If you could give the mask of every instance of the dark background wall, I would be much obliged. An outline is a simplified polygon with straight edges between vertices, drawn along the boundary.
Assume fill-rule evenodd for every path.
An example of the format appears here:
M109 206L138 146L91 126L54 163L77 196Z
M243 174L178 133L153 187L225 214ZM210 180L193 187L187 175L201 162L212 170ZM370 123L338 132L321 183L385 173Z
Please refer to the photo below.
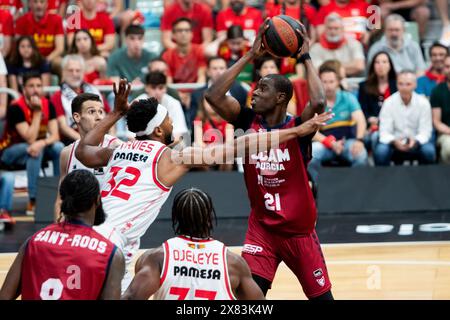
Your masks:
M350 168L322 168L319 178L318 186L318 204L319 214L344 213L362 214L366 213L389 212L450 211L450 166L437 166L407 166L382 168L378 167ZM250 210L243 174L236 172L191 172L175 185L170 197L162 209L158 219L170 219L171 208L174 197L178 191L185 188L196 187L208 192L212 198L219 218L247 217ZM38 195L36 213L36 222L50 222L53 218L53 207L58 182L57 178L40 178L38 184Z

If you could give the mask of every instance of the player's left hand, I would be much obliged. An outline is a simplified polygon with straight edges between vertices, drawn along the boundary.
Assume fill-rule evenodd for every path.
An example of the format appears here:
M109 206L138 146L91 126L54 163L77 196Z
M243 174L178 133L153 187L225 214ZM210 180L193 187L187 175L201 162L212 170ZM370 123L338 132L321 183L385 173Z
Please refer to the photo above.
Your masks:
M302 54L309 53L310 48L310 44L311 40L310 39L307 31L304 25L301 24L301 30L297 29L296 30L301 36L303 39L303 44L301 48L299 50L297 54L297 58L299 58Z
M127 79L120 79L119 84L117 89L116 83L113 83L113 90L115 97L114 108L114 112L117 112L121 114L121 115L125 115L128 110L129 110L128 97L130 93L131 89L131 85L132 84L128 83Z
M334 117L334 113L330 111L325 111L327 112L324 112L319 115L316 113L313 118L303 123L297 127L296 126L297 131L297 135L300 137L306 136L313 133L317 132L321 127L326 125L326 121L327 122Z

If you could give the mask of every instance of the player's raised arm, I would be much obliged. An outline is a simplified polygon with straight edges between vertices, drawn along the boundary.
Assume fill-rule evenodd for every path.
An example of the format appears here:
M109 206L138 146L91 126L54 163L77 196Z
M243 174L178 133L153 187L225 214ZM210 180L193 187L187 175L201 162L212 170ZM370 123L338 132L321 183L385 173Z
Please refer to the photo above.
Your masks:
M309 135L315 132L329 120L334 116L331 112L325 112L318 115L296 127L268 132L252 133L243 136L236 139L231 143L227 144L211 145L205 148L191 147L178 151L166 149L158 162L157 175L162 184L168 187L172 186L185 174L193 167L213 165L224 163L228 160L240 157L247 158L250 154L266 151L279 146L280 144L292 139Z
M21 293L21 277L22 263L25 251L27 244L27 240L21 247L12 265L9 270L2 287L0 290L0 300L13 300L17 298Z
M263 23L260 28L257 36L250 51L248 52L242 57L231 67L224 72L207 90L205 94L205 98L215 111L224 119L229 122L232 122L236 120L240 112L240 104L233 96L225 94L230 90L233 83L244 68L246 64L250 62L254 59L264 54L265 50L262 44L262 33L268 28L267 23Z
M115 106L113 111L106 115L104 119L99 122L85 137L81 139L76 150L75 157L86 166L92 168L106 166L112 154L114 149L110 148L104 148L99 146L103 138L117 121L124 115L125 115L129 108L128 102L128 98L131 88L131 86L126 79L121 79L119 83L119 87L117 90L115 82L113 85L113 89L115 96Z
M162 247L151 249L144 253L138 260L135 267L135 275L131 283L121 299L126 300L145 300L152 296L160 287L160 277L162 265L164 258L164 253Z
M120 299L121 291L121 284L125 271L125 262L124 257L121 250L117 248L114 254L114 256L110 266L107 278L105 281L105 284L101 293L100 298L102 300L116 300Z
M307 78L308 91L310 100L307 106L303 112L301 116L303 122L304 122L312 118L316 114L320 114L325 111L326 103L326 99L323 86L318 74L313 65L311 59L309 55L309 46L310 40L306 30L303 26L303 30L295 30L300 33L304 40L303 45L298 55L298 60L304 64Z

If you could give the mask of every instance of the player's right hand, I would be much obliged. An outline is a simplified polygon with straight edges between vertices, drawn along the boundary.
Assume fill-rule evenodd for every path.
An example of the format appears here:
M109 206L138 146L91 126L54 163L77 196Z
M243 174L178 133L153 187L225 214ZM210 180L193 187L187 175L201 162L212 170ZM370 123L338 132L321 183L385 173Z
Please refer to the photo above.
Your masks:
M127 79L120 79L119 84L119 88L117 89L116 83L113 83L113 91L115 95L114 110L114 112L117 112L121 114L121 115L125 115L129 109L128 98L129 95L131 90L131 85L132 84L128 83Z
M321 115L315 114L314 117L307 121L296 127L297 131L297 135L300 137L306 136L316 132L323 126L325 126L328 121L334 117L334 113L331 112L331 111L327 111L320 114Z
M301 30L297 29L296 28L296 32L298 32L303 39L303 44L301 48L299 48L299 50L297 54L297 58L298 58L302 55L310 52L310 47L311 41L309 37L308 33L304 25L302 23L301 25Z

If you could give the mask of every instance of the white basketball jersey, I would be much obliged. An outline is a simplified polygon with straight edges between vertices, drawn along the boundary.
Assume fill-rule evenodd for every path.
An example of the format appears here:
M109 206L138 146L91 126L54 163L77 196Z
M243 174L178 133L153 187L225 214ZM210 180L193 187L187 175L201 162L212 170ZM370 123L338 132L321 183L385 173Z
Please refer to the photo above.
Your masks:
M172 188L168 188L158 181L156 173L159 158L167 146L159 142L151 140L136 140L121 144L114 151L106 168L106 172L101 190L102 201L104 210L107 215L105 224L111 227L122 235L128 240L140 238L156 218L162 206L168 198Z
M196 300L200 299L209 300L235 300L231 288L227 264L227 248L222 242L215 240L195 240L180 236L168 240L163 244L164 252L164 263L161 275L161 286L155 294L153 299L166 300Z
M71 150L67 166L67 174L75 170L83 169L92 172L95 176L99 182L100 186L102 185L104 175L105 175L105 167L97 168L88 168L75 157L75 151L78 145L80 140L77 140L71 144ZM105 135L103 140L100 146L103 147L108 147L113 143L111 142L118 141L116 137L109 135Z

